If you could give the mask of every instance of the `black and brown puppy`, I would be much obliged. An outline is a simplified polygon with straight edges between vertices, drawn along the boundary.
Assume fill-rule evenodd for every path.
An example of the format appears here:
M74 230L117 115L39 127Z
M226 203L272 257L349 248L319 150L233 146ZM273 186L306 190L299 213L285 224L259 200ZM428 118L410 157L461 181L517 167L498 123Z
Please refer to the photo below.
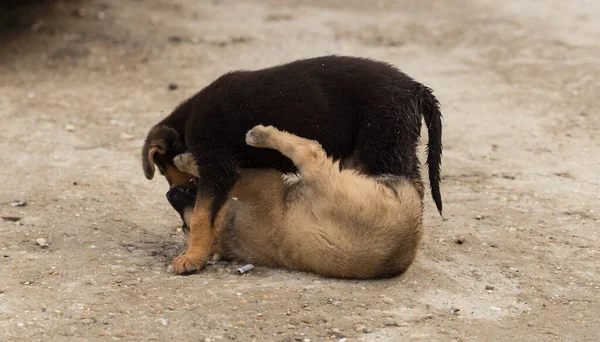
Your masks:
M427 159L432 196L441 214L440 176L442 123L439 104L430 89L388 64L367 59L350 57L329 56L302 60L279 66L255 71L238 71L225 74L179 106L166 118L150 130L142 151L144 172L147 178L153 178L156 163L161 173L166 175L172 187L189 181L190 175L177 170L171 162L175 156L186 151L192 152L202 181L199 185L196 204L190 222L190 234L187 253L174 259L172 265L176 273L184 273L201 268L211 255L220 211L238 179L240 168L273 168L283 172L297 171L292 162L279 152L269 149L259 149L245 144L244 138L247 131L258 124L272 125L301 137L318 141L330 157L336 158L351 158L362 167L363 173L373 176L389 175L406 177L413 181L422 196L423 190L417 153L422 116L427 124L429 138Z

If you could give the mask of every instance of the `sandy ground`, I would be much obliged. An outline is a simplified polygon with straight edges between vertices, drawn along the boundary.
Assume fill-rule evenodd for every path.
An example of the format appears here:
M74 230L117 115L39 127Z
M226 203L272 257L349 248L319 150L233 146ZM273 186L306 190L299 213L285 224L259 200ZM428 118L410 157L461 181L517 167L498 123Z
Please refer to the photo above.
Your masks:
M65 1L21 15L3 13L0 17L0 215L0 340L159 340L318 341L481 340L510 341L593 341L600 337L600 112L600 1L497 1L493 0L411 1L310 1L156 0L152 1ZM220 263L189 277L172 276L165 269L183 242L178 216L166 202L164 179L145 180L138 155L147 130L180 102L221 74L232 69L264 67L305 57L332 53L366 56L391 62L434 89L443 106L444 126L443 194L447 221L441 220L428 196L425 205L426 238L414 265L403 277L382 281L339 281L283 270L257 268L243 277L235 273L236 265ZM35 244L40 237L48 241L48 249ZM12 207L14 200L27 201L26 207Z

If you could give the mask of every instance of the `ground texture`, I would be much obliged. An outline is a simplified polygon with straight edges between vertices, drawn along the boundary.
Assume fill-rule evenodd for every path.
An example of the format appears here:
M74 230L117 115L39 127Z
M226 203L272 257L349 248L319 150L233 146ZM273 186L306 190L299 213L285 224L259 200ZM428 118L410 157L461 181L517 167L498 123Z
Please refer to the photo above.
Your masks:
M151 1L58 1L21 14L0 12L0 215L0 340L169 340L310 341L489 340L501 341L596 340L600 331L600 111L600 2L455 0L430 2L337 0L317 1L232 1L155 0ZM426 236L414 266L402 277L383 281L338 281L290 271L258 268L243 277L235 273L236 264L216 264L193 276L173 276L164 270L183 242L178 217L165 200L165 180L146 181L141 168L140 149L147 130L180 102L226 71L243 68L255 69L301 58L333 53L366 56L390 62L434 89L444 109L443 192L446 222L439 217L429 196L425 203ZM14 200L27 201L26 206L11 206Z

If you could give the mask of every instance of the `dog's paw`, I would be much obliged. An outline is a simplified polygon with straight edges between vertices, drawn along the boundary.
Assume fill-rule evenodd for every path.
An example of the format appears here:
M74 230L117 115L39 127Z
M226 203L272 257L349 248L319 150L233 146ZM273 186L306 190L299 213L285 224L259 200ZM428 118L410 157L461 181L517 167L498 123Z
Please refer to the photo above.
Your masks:
M198 174L194 156L191 153L187 152L178 155L173 158L173 163L180 171L192 174L193 175Z
M191 256L188 252L175 258L172 262L168 269L169 272L180 275L184 274L188 274L202 269L205 265L205 261L199 259Z
M278 131L274 126L268 126L258 125L247 132L246 137L246 143L251 146L256 147L270 147L270 138L274 132Z

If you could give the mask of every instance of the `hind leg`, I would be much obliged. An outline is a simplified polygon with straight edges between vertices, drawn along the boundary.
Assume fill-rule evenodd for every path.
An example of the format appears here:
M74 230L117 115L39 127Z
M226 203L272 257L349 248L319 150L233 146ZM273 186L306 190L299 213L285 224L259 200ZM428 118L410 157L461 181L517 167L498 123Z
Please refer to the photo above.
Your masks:
M303 138L287 132L281 131L272 126L265 127L259 124L249 131L246 136L246 141L248 145L262 148L269 148L277 150L287 157L291 159L298 169L304 180L316 179L320 177L324 171L328 169L326 165L333 166L332 161L328 159L327 155L321 145L316 141Z

